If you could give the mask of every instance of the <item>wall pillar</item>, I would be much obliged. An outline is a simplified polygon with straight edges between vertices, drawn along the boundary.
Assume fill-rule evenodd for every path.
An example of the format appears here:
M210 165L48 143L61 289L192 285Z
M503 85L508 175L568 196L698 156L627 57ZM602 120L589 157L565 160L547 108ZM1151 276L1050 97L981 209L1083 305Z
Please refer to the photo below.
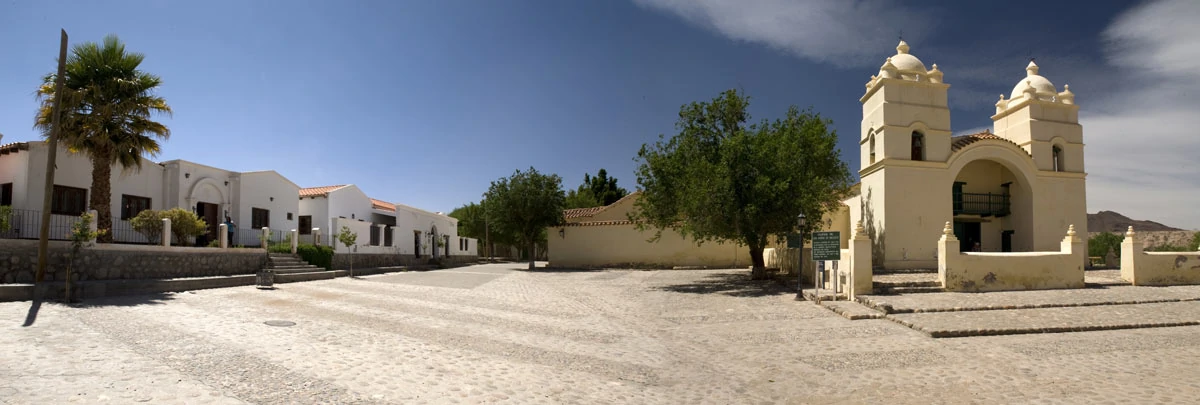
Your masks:
M219 247L223 249L229 247L228 232L228 225L222 222L219 226L219 237L218 235L219 243Z
M88 244L95 244L98 224L98 212L95 210L89 210L90 218L91 218L89 222L88 227L90 234L94 236L88 240Z
M865 232L861 219L856 225L854 233L849 242L849 250L851 262L850 275L850 287L847 293L848 298L853 300L857 294L873 294L872 242Z
M376 246L384 246L384 242L386 238L384 234L385 228L386 228L386 224L375 224L373 225L379 228L379 238L378 243L380 243Z
M321 232L320 228L312 228L313 245L318 246L322 245L321 244Z
M1124 239L1121 245L1120 270L1121 278L1137 286L1137 282L1135 275L1137 257L1144 253L1144 243L1138 238L1132 226L1129 226Z
M162 246L171 246L172 233L171 232L171 222L170 218L163 218L162 221L163 225L162 234L161 240Z
M947 288L946 281L948 269L950 265L950 255L958 255L960 251L960 241L954 236L952 222L948 221L944 225L943 233L938 243L938 272L939 280L943 288Z
M293 229L289 232L291 232L291 253L296 255L298 248L298 238L299 234L297 229Z
M270 231L268 227L262 227L261 229L262 231L260 239L260 246L264 249L268 247L269 233Z

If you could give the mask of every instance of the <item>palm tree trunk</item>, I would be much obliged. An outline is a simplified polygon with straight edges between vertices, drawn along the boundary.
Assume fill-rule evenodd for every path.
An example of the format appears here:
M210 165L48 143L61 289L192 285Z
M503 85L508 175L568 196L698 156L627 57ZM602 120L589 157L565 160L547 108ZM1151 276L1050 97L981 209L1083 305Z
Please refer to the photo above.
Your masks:
M106 151L92 151L92 186L88 204L92 209L97 211L97 230L112 230L111 189L111 177L112 163L111 154ZM97 243L112 243L112 232L105 232L97 237Z

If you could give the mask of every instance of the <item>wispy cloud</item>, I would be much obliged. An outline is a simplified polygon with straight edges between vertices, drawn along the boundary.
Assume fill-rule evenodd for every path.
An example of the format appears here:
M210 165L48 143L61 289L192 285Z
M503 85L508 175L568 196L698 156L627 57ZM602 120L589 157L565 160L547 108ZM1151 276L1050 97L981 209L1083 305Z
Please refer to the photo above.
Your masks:
M1114 210L1135 218L1156 220L1171 225L1200 230L1200 212L1195 207L1200 198L1200 139L1195 133L1196 112L1200 107L1200 41L1200 27L1192 23L1200 18L1200 3L1190 0L1152 1L1121 14L1104 32L1108 63L1118 68L1109 72L1110 80L1111 87L1087 90L1097 96L1091 109L1083 100L1081 123L1084 127L1087 165L1089 173L1089 211Z
M881 65L879 53L881 40L895 38L902 32L906 39L920 40L928 34L927 27L936 26L928 13L920 13L896 3L878 0L813 0L800 2L785 0L633 0L639 5L677 15L694 24L706 27L733 39L763 44L790 52L803 58L843 66Z

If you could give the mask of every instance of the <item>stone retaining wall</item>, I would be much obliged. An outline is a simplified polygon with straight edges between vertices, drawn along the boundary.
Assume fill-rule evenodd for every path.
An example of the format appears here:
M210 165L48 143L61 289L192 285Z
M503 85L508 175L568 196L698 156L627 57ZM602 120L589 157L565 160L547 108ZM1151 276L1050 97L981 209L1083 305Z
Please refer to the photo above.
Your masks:
M351 254L339 253L334 255L332 262L333 269L342 270L350 268L351 260L353 260L353 268L369 268L422 265L430 263L431 257L425 254L418 259L412 255L398 254L377 254L357 253ZM478 256L441 256L437 258L443 265L452 266L473 263L478 260Z
M253 274L265 267L268 259L265 249L232 249L106 244L98 244L81 250L72 269L73 280L159 279L174 278L242 275ZM37 240L0 240L0 283L33 283L37 260ZM70 248L70 242L50 241L49 246L49 259L46 272L46 281L63 281L65 277Z

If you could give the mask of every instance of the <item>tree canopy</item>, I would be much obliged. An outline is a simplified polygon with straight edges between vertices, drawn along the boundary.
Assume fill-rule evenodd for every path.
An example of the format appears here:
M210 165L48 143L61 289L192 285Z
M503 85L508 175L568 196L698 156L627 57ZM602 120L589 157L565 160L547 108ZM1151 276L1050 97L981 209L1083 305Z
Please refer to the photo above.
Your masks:
M824 214L836 208L848 191L851 178L836 146L837 134L829 128L831 121L815 113L792 106L783 118L749 125L749 98L734 90L727 90L710 102L694 102L681 107L676 127L679 133L668 139L662 134L654 144L644 144L638 153L637 181L643 193L632 216L645 228L672 229L701 243L709 241L732 241L749 246L755 277L765 276L762 252L771 236L781 236L796 230L799 214L809 218L808 228L815 227Z
M536 246L540 239L544 239L546 227L562 223L565 198L559 175L543 174L531 167L526 171L516 171L512 176L493 181L484 196L486 215L494 233L506 234L516 236L529 249L530 269L535 268Z
M566 197L566 209L577 208L585 208L609 205L628 195L628 190L618 186L616 177L608 177L606 170L601 167L595 177L586 172L583 182L577 189L568 191Z
M125 45L115 36L105 36L101 44L87 42L74 46L66 61L63 94L55 94L56 73L45 75L37 93L41 102L35 118L35 126L49 137L55 103L62 103L60 122L60 140L70 151L88 154L92 162L92 187L89 196L89 206L98 212L97 225L99 229L111 229L112 220L110 179L112 166L119 163L123 168L141 168L142 155L153 156L161 150L158 141L168 139L170 132L165 125L153 120L155 115L169 115L173 112L164 99L154 94L163 81L159 77L139 70L145 55L125 51ZM111 242L111 232L99 236L98 242Z

